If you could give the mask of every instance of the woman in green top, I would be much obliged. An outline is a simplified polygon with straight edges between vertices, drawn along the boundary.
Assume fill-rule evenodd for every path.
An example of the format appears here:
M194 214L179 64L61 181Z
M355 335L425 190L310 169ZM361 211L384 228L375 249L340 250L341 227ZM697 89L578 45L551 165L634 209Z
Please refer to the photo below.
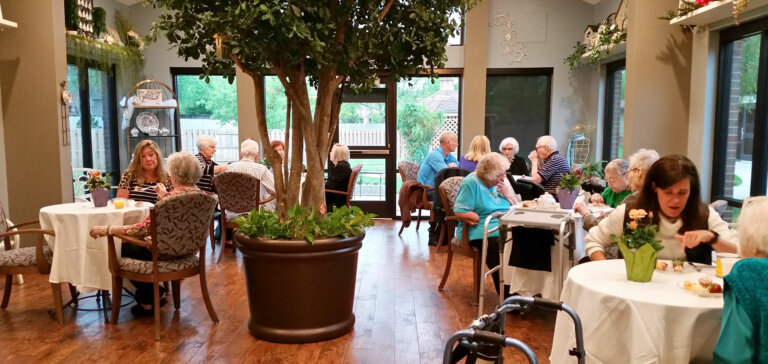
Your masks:
M591 204L604 204L615 209L626 197L632 193L629 182L628 177L629 164L627 160L621 159L616 159L607 164L605 171L605 179L609 187L604 190L601 194L593 194L591 200Z
M724 279L724 304L720 335L714 351L714 363L768 363L768 257L768 226L765 222L765 217L768 213L768 201L763 200L743 209L738 219L739 231L739 253L742 259L735 264L731 272Z

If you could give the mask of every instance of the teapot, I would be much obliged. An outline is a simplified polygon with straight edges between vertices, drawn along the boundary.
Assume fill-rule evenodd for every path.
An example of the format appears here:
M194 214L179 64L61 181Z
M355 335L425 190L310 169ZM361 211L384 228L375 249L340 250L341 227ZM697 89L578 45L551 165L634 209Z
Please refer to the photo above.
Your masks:
M556 208L558 205L555 199L552 195L547 192L545 192L545 193L536 199L539 210L540 209L546 210Z

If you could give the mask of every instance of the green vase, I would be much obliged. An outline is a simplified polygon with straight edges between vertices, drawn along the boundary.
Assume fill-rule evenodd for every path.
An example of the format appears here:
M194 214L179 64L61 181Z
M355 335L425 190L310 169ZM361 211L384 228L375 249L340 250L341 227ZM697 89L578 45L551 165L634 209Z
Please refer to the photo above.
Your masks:
M623 256L626 268L627 278L628 280L638 282L650 282L657 262L657 252L650 244L646 244L634 251L630 250L623 242L617 242L618 246Z

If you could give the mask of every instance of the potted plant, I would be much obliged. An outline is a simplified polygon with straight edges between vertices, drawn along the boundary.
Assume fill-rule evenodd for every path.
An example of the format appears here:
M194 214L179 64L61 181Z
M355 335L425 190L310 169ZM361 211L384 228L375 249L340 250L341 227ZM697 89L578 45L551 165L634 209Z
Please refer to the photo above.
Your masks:
M629 213L630 222L628 222L621 237L611 234L611 239L616 242L623 256L625 262L627 278L629 280L639 282L650 282L657 262L657 252L664 248L660 240L655 240L655 234L658 229L656 225L652 223L653 216L652 212L648 213L642 209L631 209Z
M255 117L264 154L273 168L277 207L274 217L254 216L254 224L288 224L297 202L304 208L312 208L313 222L327 214L324 186L324 169L337 130L343 95L347 92L365 92L371 90L381 75L392 84L409 75L424 74L435 77L434 69L444 67L447 39L459 29L458 22L451 19L450 14L468 11L477 0L428 0L408 2L382 1L342 1L322 2L303 0L276 0L268 2L231 2L146 0L145 4L167 9L153 26L150 39L165 37L184 59L198 59L202 64L203 79L221 73L232 83L238 69L242 78L250 78L254 88ZM310 276L319 276L317 262L309 257L310 252L321 250L338 257L339 263L332 265L340 275L355 273L357 254L361 242L353 243L348 240L353 238L316 239L314 244L308 244L309 236L300 236L293 241L269 241L264 237L250 238L239 231L234 237L245 258L247 280L253 283L261 257L285 253L292 254L299 260L291 270L280 270L281 274L267 273L276 280L279 275L283 286L271 291L273 296L248 297L250 303L269 300L298 311L312 310L318 295L329 295L348 311L331 326L350 328L355 319L345 298L354 296L354 284L343 293L307 291L298 304L287 301ZM287 100L286 125L286 164L270 143L267 126L264 77L267 73L276 75L285 90ZM310 332L298 326L281 329L279 339L294 342L317 340ZM317 89L314 105L310 105L308 86ZM251 333L258 334L253 322L256 318L251 316ZM338 218L356 219L347 213ZM256 287L248 283L250 296ZM301 184L305 164L306 180ZM257 312L261 315L271 315L275 312Z
M90 172L89 173L89 177L85 183L85 187L90 193L92 201L95 207L106 207L111 186L108 173L102 177L100 170L95 170Z
M579 170L565 174L561 174L561 178L559 182L559 186L556 191L556 196L557 194L559 204L562 209L572 209L580 191L580 187L583 181L581 177L583 173Z

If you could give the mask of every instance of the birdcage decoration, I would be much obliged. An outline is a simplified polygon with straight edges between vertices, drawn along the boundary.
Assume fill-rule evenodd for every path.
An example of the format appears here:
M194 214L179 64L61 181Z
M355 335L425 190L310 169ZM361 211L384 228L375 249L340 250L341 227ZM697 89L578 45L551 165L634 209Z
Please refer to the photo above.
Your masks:
M122 125L124 129L128 129L129 155L140 141L147 139L155 141L164 155L168 155L179 150L181 143L179 131L180 123L179 107L175 94L169 86L159 81L151 80L145 80L138 83L131 88L122 102Z
M594 126L582 124L577 124L566 133L570 136L566 154L569 164L573 165L577 164L582 165L586 163L589 157L591 140L584 135L587 133L593 131L597 128Z

